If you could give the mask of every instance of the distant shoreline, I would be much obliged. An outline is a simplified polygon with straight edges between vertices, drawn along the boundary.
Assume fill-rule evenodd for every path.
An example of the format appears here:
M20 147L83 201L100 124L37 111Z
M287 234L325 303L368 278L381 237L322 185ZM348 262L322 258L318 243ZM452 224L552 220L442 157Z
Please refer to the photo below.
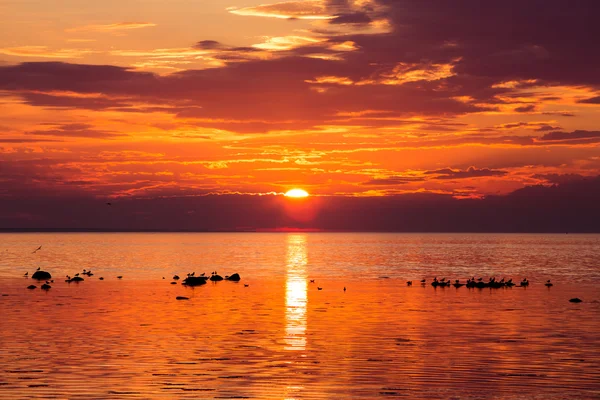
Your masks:
M155 229L141 230L137 229L127 230L101 229L61 228L49 228L45 229L33 228L0 228L0 234L3 233L378 233L433 234L560 234L564 235L573 234L600 234L600 231L580 231L568 232L546 231L461 231L457 230L451 231L403 231L349 230L326 230L294 228L274 229L242 229L236 230L232 229L216 230L167 230Z

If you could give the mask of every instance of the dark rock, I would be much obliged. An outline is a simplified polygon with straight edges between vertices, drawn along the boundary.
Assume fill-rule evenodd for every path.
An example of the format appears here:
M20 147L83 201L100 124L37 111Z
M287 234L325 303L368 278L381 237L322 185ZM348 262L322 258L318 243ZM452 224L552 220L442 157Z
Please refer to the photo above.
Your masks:
M50 289L52 287L48 284L43 284L41 287L41 289L46 290Z
M174 275L172 279L174 280L178 280L181 278L177 275Z
M75 282L79 282L84 281L84 278L77 276L76 276L72 278L71 277L70 281Z
M222 281L224 278L221 276L217 274L215 274L210 277L211 282L212 281Z
M226 280L230 281L234 281L237 282L241 279L239 274L238 273L234 273L233 275L226 277Z
M100 277L99 280L104 280L104 278L102 277Z
M178 296L177 295L176 300L189 300L189 298L187 297L182 296Z
M41 280L50 280L52 277L50 273L45 271L38 270L32 275L32 279Z
M35 289L38 287L35 285L30 285L26 288L29 289Z
M568 301L574 303L578 303L582 302L582 300L578 298L573 298Z
M174 285L178 284L176 283L178 282L172 282L169 284Z
M183 280L182 284L189 286L198 286L206 284L208 278L206 277L201 276L197 277L193 276L190 276Z

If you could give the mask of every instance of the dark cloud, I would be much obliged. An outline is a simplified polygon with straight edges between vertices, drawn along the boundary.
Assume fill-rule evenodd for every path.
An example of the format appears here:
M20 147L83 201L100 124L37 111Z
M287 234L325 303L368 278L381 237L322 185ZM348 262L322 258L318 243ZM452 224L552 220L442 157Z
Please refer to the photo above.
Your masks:
M124 134L112 131L100 130L94 129L92 125L72 123L74 124L69 124L57 125L54 129L40 130L25 132L25 134L30 135L48 136L71 137L91 138L102 139L112 139L125 136Z
M600 139L600 131L595 131L578 130L571 132L557 131L548 133L543 135L539 140L544 141L561 141L568 140L591 139Z
M514 109L515 112L524 113L531 112L536 110L536 106L534 105L528 105L526 106L518 107Z
M545 131L553 131L561 129L561 128L557 126L545 125L541 125L535 130L538 131L542 132Z
M443 180L450 179L456 179L475 178L482 177L499 176L503 176L507 174L507 171L499 170L495 170L484 168L479 169L475 167L471 166L466 170L457 170L448 168L429 171L423 172L428 175L435 175L435 179L439 179Z
M543 180L549 183L556 184L561 184L586 179L586 177L579 174L572 173L570 174L561 174L554 173L550 174L535 174L530 177L537 179Z
M211 40L204 40L195 44L194 48L205 50L204 49L210 50L215 49L220 49L226 46L217 41Z
M0 138L0 143L10 143L19 144L28 143L49 142L62 142L62 140L51 139L45 138L34 139L22 138Z
M362 185L385 186L391 186L407 184L409 183L425 181L425 179L421 177L413 177L395 176L391 176L386 178L374 178L368 181L362 183Z
M195 231L217 231L243 229L257 230L290 227L329 230L381 231L491 232L600 232L600 177L570 181L554 186L533 186L524 188L505 196L490 196L483 199L456 199L446 195L417 194L377 197L309 197L304 203L295 205L281 196L215 195L160 198L140 198L132 197L112 199L113 207L105 207L106 200L73 193L54 196L49 192L44 196L0 196L0 224L3 228L30 229L69 229ZM24 214L31 218L14 218ZM58 186L62 190L70 189Z
M372 20L367 13L360 12L353 12L355 13L343 14L339 14L335 15L333 19L329 20L331 24L368 24L372 22Z
M589 98L577 101L579 102L577 103L590 104L600 104L600 96L596 96L596 97Z

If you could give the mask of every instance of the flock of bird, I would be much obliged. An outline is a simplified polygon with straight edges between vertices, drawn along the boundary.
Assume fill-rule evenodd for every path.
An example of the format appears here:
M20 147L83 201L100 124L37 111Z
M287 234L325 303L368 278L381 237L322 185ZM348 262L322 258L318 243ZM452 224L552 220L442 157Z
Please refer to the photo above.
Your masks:
M466 283L462 283L457 279L453 282L444 278L439 280L435 276L431 284L434 288L439 287L446 287L453 286L457 288L464 286L468 288L492 288L515 287L528 287L530 282L525 277L518 285L514 283L512 278L507 280L503 278L497 281L495 277L490 277L487 282L482 278L475 279L474 277L467 279ZM548 279L545 284L546 287L552 287L553 283ZM427 284L426 279L422 279L420 282L423 287ZM413 282L411 281L407 281L407 286L412 286Z

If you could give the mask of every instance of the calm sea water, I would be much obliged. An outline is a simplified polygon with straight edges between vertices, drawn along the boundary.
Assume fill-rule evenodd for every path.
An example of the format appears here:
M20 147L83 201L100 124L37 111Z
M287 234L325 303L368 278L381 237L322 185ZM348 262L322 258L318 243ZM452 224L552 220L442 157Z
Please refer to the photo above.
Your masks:
M346 398L599 398L600 386L600 235L382 234L260 234L0 234L0 399L50 398L67 399L154 399L271 398L275 399ZM495 289L437 288L419 285L418 280L436 276L462 280L470 276L527 278L532 282L529 288ZM222 275L238 272L243 281L211 283L194 289L170 284L172 275L216 271ZM22 277L39 267L52 273L56 283L47 291L25 289L33 280ZM91 269L95 275L78 284L66 284L63 276ZM583 298L582 304L569 303L571 297ZM549 278L555 283L550 289L542 284ZM190 300L178 301L176 296L186 296ZM416 281L407 288L406 279Z

